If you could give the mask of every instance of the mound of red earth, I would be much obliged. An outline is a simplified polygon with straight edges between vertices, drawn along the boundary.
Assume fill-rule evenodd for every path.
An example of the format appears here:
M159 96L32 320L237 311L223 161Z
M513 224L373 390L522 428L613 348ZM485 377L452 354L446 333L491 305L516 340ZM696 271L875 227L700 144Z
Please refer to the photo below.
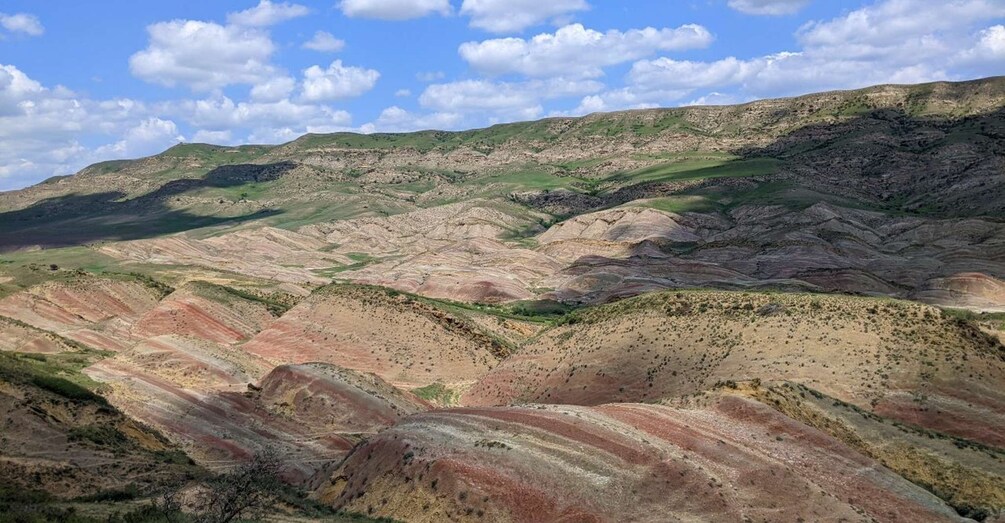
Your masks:
M9 318L0 317L0 351L7 351L31 353L58 353L77 349L76 343L56 334L35 328L23 322Z
M700 409L626 403L591 407L559 406L468 408L431 412L410 417L359 447L337 469L324 471L313 481L318 498L341 508L408 521L840 521L961 521L960 517L939 498L823 432L805 426L756 401L728 395Z
M269 373L261 382L258 397L262 405L272 411L288 417L317 432L329 431L339 433L363 434L374 433L395 423L403 416L431 409L431 405L409 393L396 389L373 374L363 374L326 364L313 363L298 365L280 366Z
M233 294L225 288L202 282L190 282L171 293L137 320L132 329L134 335L141 338L149 338L161 335L174 335L200 339L223 344L231 344L241 342L251 338L276 319L265 304Z
M129 279L117 279L83 276L72 281L53 281L40 284L6 297L0 300L0 315L15 319L34 327L55 333L93 348L115 351L123 350L138 341L129 331L132 324L145 313L155 307L162 296L162 290L142 282Z
M268 374L258 386L250 385L248 392L202 391L183 388L168 380L148 373L139 367L122 365L114 360L105 360L87 369L87 373L96 379L113 384L110 399L135 417L156 427L184 447L199 464L211 469L227 469L247 459L267 445L283 455L288 480L298 482L308 477L324 464L338 460L362 438L394 423L399 417L428 409L428 405L420 399L396 390L375 376L365 375L323 364L278 367Z
M447 313L442 309L396 292L377 288L336 285L319 290L292 309L241 348L274 364L326 362L345 368L375 374L395 386L412 389L439 382L456 389L468 386L494 367L506 352L506 347L466 319Z
M495 368L463 397L464 403L474 405L501 405L524 402L594 405L616 401L649 401L697 393L727 381L786 380L804 384L831 396L888 417L992 445L1005 446L1005 349L1000 342L972 325L947 316L937 309L916 303L816 295L697 292L655 293L584 311L559 328L550 329Z

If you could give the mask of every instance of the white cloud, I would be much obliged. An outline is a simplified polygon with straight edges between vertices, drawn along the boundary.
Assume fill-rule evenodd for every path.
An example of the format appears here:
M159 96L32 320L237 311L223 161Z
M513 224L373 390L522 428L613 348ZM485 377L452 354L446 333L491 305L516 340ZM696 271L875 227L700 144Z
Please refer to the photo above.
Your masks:
M302 98L307 101L328 101L359 96L373 88L380 76L378 71L371 69L343 65L341 60L336 60L330 64L326 70L316 65L305 70L302 88Z
M809 3L809 0L729 0L728 6L736 10L747 14L760 15L784 15L793 14L799 11Z
M303 48L322 52L340 52L345 46L345 41L337 38L330 33L323 31L317 31L312 38L302 45Z
M420 72L415 75L418 80L425 83L429 83L441 80L445 78L445 73L441 71L429 71L425 72Z
M976 43L973 47L962 52L958 58L959 61L966 64L974 63L1005 64L1005 26L1001 25L995 25L979 32ZM999 74L1003 72L1002 67L997 70Z
M23 13L8 15L4 13L0 13L0 27L2 27L7 31L14 33L22 33L31 36L41 36L44 32L44 28L38 18L34 15Z
M262 131L281 128L302 129L305 133L307 128L342 127L351 124L351 116L346 111L336 110L322 105L298 103L287 99L264 103L256 102L235 102L224 95L211 98L193 101L183 101L173 108L173 112L183 115L193 125L203 130L220 131L247 128Z
M159 125L158 121L142 123L149 118L149 109L144 103L126 99L95 101L84 98L63 87L46 87L26 75L15 66L0 64L0 189L17 188L53 175L70 173L90 163L118 157L114 147L107 147L108 154L97 154L95 149L81 144L80 139L86 134L91 142L102 143L112 138L112 144L125 140L122 149L139 150L144 139L151 139Z
M454 114L459 113L469 116L480 114L489 116L491 121L508 121L537 118L543 113L543 101L583 95L600 91L604 86L599 82L588 80L568 80L559 78L546 80L534 80L523 82L495 82L484 80L468 80L442 84L430 85L419 97L420 104L424 107L439 112Z
M411 90L407 89L400 89L395 92L395 97L410 97L413 95L412 94Z
M655 100L662 104L678 101L669 96L686 96L695 91L710 90L735 100L791 95L835 89L855 88L884 83L916 83L1001 73L1005 57L1005 27L998 25L979 30L980 23L1005 16L1005 3L988 0L955 0L937 3L926 0L884 0L833 19L807 23L796 34L802 48L794 52L782 52L743 60L732 57L707 62L674 60L668 57L638 61L633 64L625 91L637 98ZM614 100L612 93L603 93L599 98ZM618 108L614 103L605 108ZM700 101L703 93L696 93Z
M156 153L190 135L179 127L186 123L196 141L218 143L238 143L250 141L276 143L309 132L331 132L348 129L352 119L348 112L323 105L274 98L291 87L292 79L283 77L256 86L258 99L246 102L237 102L218 94L203 100L184 100L149 104L129 99L91 100L63 87L47 87L29 77L13 65L0 65L0 190L21 187L54 175L72 173L89 164L110 159L141 156Z
M590 7L585 0L464 0L460 10L461 15L471 16L471 26L497 33L514 32L558 18L573 12L585 10Z
M612 30L605 33L585 28L580 24L572 24L559 29L553 34L540 34L528 40L517 38L508 38L466 43L459 47L460 56L478 70L493 75L516 73L532 77L565 76L598 77L603 75L602 68L644 57L658 51L680 50L706 47L714 38L704 27L692 24L684 25L674 29L666 28L660 29L650 28L629 30L624 32Z
M435 13L446 16L451 14L452 10L449 0L342 0L339 6L345 16L386 20L403 20L419 18Z
M310 10L304 5L285 3L274 3L269 0L261 0L257 6L238 12L229 13L227 17L228 23L235 25L253 27L264 27L273 25L309 14Z
M195 143L206 143L218 145L229 145L234 143L233 137L233 133L229 130L214 131L200 130L193 135L192 141Z
M731 57L712 62L677 61L664 57L653 60L645 60L634 63L628 77L632 84L651 88L661 87L666 88L689 89L738 84L763 68L763 60L744 61Z
M173 121L150 117L125 132L122 139L114 143L99 147L94 152L94 156L105 158L112 157L116 158L145 156L157 153L185 139L179 132L177 126Z
M705 95L687 102L682 105L687 106L702 106L725 105L731 105L744 103L750 100L746 99L738 98L734 95L716 92L711 92Z
M292 78L287 76L278 76L260 84L254 86L251 90L250 95L252 100L260 102L273 102L288 98L293 91L296 85L296 81Z
M414 114L397 106L392 106L383 110L377 120L361 127L362 130L368 133L377 132L406 132L431 129L440 130L452 129L463 120L463 115L456 113L438 112L421 115Z
M578 106L571 111L554 113L557 115L576 116L595 112L651 108L678 102L691 91L679 89L642 89L631 87L610 90L583 98Z
M148 48L131 56L130 69L134 76L149 82L172 87L180 84L188 86L196 91L207 91L234 84L258 84L266 81L275 74L275 68L268 62L275 48L267 33L257 29L190 20L174 20L153 24L147 28L150 38Z
M953 0L934 2L927 0L886 0L854 11L832 20L811 22L803 26L797 34L799 41L807 48L836 57L873 59L887 57L905 58L917 61L936 53L943 53L958 33L977 21L1005 17L1005 3L998 0Z
M40 83L30 78L17 68L12 65L0 65L0 116L20 113L23 109L22 103L30 101L32 96L42 93L44 90Z

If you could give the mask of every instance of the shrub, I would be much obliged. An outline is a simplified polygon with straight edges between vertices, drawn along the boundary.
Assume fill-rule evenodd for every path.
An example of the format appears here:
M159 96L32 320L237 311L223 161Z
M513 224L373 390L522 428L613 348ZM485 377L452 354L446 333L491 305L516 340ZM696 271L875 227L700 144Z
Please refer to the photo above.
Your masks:
M134 500L140 495L136 484L131 484L121 489L113 489L100 491L96 493L76 498L76 501L83 502L118 502Z
M85 425L87 426L75 427L68 432L70 441L87 441L104 446L120 446L125 444L129 441L127 437L115 427L98 425Z

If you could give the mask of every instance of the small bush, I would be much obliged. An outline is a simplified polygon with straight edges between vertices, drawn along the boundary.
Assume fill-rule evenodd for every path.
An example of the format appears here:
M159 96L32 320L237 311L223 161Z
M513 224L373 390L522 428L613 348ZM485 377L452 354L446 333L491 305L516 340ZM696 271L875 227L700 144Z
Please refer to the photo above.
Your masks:
M105 490L89 495L77 497L75 501L84 502L117 502L130 501L139 497L139 492L136 485L132 484L120 489Z

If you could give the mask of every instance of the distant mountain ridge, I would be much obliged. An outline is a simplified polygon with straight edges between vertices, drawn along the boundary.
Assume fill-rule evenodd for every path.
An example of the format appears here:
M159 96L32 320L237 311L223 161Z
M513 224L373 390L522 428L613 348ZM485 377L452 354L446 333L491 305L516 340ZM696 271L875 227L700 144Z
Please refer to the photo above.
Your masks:
M76 174L0 195L0 251L82 246L123 263L206 264L178 249L208 253L230 244L213 265L253 277L278 272L238 252L285 253L300 261L283 265L281 281L313 284L343 279L467 301L506 301L540 298L593 303L667 287L765 288L881 294L984 309L1005 308L1002 222L1005 217L1005 76L965 82L882 86L734 105L637 110L506 124L471 131L308 135L283 145L227 147L184 143L153 157L98 163ZM577 237L555 242L540 233L578 222L595 224Z

